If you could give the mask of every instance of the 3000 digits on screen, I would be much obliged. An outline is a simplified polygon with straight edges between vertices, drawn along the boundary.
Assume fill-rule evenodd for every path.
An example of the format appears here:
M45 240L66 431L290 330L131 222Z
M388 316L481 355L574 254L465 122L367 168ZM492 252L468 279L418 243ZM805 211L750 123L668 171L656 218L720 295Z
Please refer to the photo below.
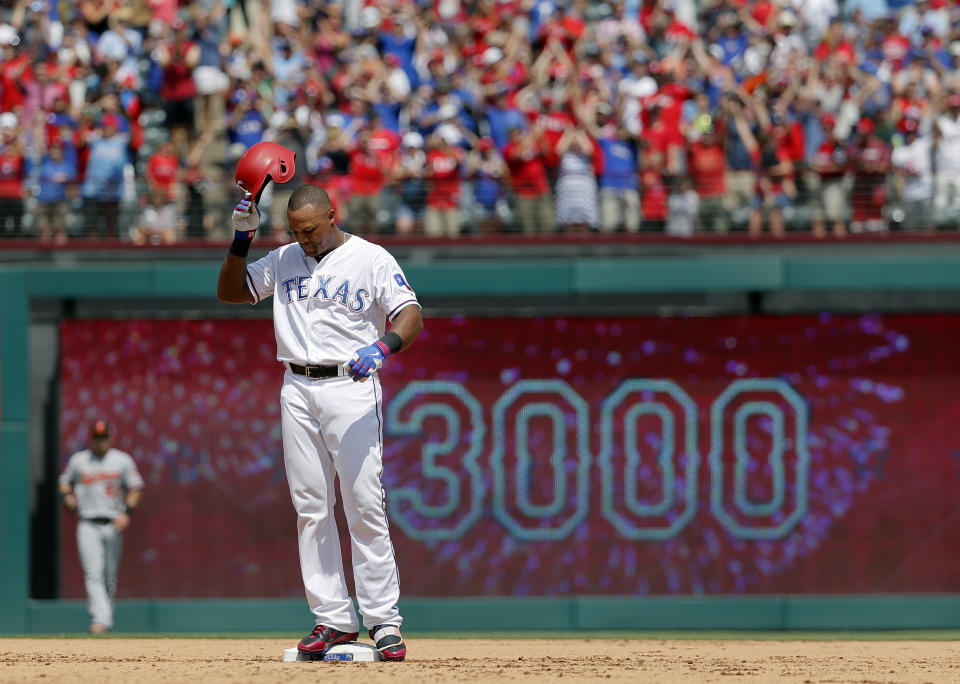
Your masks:
M481 519L488 494L493 516L516 540L551 541L569 538L596 504L620 536L633 540L666 540L675 537L697 513L701 457L698 407L681 387L669 379L627 379L603 400L598 423L593 422L587 402L563 380L518 380L493 403L490 435L480 402L459 382L434 380L410 382L388 405L386 427L407 449L419 448L418 480L393 489L390 499L391 519L410 537L423 540L450 540L460 538ZM777 539L786 536L806 514L810 458L807 446L808 411L805 400L785 381L774 377L733 380L714 400L709 410L709 450L706 457L710 512L735 539ZM538 443L542 461L549 461L550 477L531 478ZM442 439L425 439L427 420L443 421ZM637 425L642 419L657 425L656 435L640 435ZM656 469L642 460L642 446L655 453ZM489 436L489 470L480 460ZM656 483L656 495L639 493ZM591 450L591 431L600 447ZM765 477L760 498L756 482ZM532 421L549 427L532 430ZM758 454L758 443L766 454Z

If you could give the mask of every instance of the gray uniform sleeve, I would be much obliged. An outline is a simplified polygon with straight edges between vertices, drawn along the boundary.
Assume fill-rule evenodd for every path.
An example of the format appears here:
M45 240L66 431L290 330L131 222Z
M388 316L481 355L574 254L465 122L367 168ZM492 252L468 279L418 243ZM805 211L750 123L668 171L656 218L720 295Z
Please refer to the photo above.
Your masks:
M144 487L144 481L137 468L135 461L128 454L126 459L127 463L123 472L123 483L127 490L140 489Z
M77 472L76 468L77 454L73 454L69 459L67 464L59 478L59 483L70 485L71 487L75 484Z

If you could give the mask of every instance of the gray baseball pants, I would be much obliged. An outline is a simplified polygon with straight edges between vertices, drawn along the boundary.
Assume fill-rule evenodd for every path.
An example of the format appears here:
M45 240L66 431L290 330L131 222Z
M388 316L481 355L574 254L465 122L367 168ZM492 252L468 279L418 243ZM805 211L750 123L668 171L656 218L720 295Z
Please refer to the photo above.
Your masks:
M118 567L122 546L122 534L111 524L100 524L80 519L77 526L77 542L88 598L88 607L92 622L113 628L113 600L116 592Z

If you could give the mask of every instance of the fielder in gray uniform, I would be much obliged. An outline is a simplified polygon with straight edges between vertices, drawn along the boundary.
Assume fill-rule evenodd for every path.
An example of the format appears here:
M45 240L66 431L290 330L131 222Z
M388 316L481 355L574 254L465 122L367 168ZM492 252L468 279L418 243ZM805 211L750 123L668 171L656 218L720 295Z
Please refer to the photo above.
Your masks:
M77 543L88 599L88 606L92 622L89 630L95 634L106 633L113 625L113 604L117 583L117 572L122 546L122 534L129 524L132 511L139 505L144 482L131 455L111 447L111 428L105 421L96 421L91 428L91 448L73 454L59 480L60 494L65 507L78 514Z

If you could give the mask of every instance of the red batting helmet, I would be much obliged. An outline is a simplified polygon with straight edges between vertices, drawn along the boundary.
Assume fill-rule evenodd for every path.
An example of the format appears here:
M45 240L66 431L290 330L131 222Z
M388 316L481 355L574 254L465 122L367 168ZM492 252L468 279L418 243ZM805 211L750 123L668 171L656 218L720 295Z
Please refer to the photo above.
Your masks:
M255 203L259 201L261 194L270 180L280 183L288 182L294 176L296 153L282 146L272 142L260 142L249 148L242 156L237 164L236 175L237 185L243 190L252 194Z

